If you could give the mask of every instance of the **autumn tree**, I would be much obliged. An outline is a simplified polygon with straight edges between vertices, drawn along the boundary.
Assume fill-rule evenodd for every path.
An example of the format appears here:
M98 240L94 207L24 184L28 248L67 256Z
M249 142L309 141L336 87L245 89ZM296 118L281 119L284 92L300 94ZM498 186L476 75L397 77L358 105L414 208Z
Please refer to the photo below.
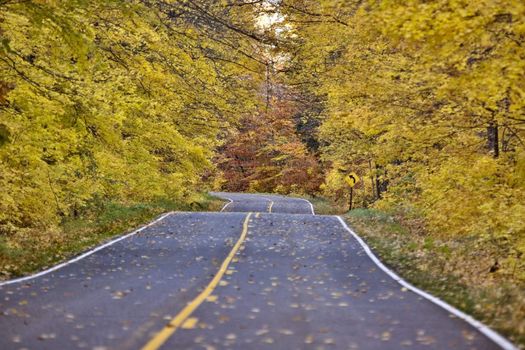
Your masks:
M202 175L215 169L212 162L219 132L237 119L240 113L252 110L257 102L253 97L264 67L253 52L261 40L253 32L254 8L233 2L181 1L74 1L60 2L24 1L0 1L0 187L0 234L17 234L36 227L43 228L52 227L65 217L77 215L85 208L109 201L137 202L163 197L187 200L203 186Z
M281 2L277 9L285 18L289 27L290 65L287 74L287 84L301 87L302 91L326 102L318 119L322 162L329 168L324 187L325 194L342 200L348 191L342 177L349 171L356 171L362 179L356 190L359 204L397 211L408 217L423 217L429 231L436 235L463 235L488 240L498 247L494 258L504 262L508 269L517 264L525 246L525 226L520 218L525 217L524 138L523 78L525 71L524 27L525 7L520 1L511 0L470 2L443 0L431 2L423 1L325 1L292 0Z
M240 191L290 193L316 193L322 179L322 171L314 155L309 151L299 135L297 122L294 118L297 112L293 104L283 96L271 98L269 107L261 112L246 116L240 120L239 127L229 135L224 146L220 148L217 162L223 173L224 181L224 188L231 191Z

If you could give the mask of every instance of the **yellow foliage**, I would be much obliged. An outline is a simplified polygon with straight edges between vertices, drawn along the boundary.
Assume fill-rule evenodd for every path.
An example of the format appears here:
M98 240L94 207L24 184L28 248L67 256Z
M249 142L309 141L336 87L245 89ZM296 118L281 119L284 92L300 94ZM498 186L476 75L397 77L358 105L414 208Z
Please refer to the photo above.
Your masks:
M435 236L476 237L499 247L497 259L506 262L508 268L515 265L517 251L522 251L525 240L525 108L525 46L523 42L525 23L525 2L517 0L497 0L465 1L461 0L357 1L337 2L337 12L333 11L332 1L312 1L296 0L281 6L293 29L290 34L296 44L288 78L294 84L300 84L305 92L316 96L324 102L319 131L321 159L328 168L323 193L346 202L348 192L337 169L341 167L357 173L363 180L354 190L355 204L399 211L406 217L423 217L428 231ZM316 22L309 21L315 13Z
M107 201L137 202L163 197L187 201L206 184L202 177L214 170L212 160L219 132L239 117L237 110L248 113L255 104L254 89L264 66L244 52L259 43L234 30L224 37L228 27L219 23L195 23L195 18L201 18L182 2L98 1L54 1L0 2L0 197L0 234L32 227L51 227L67 216L74 216L87 207ZM249 31L253 9L232 8L226 5L201 3L209 13L219 13L232 27L241 24ZM181 13L177 18L170 13Z

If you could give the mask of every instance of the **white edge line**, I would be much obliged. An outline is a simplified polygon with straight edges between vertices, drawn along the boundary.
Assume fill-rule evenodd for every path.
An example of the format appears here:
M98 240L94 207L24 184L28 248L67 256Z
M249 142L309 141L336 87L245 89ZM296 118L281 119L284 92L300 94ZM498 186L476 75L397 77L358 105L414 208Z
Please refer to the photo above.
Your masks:
M23 277L2 282L0 282L0 287L33 279L37 278L50 273L80 260L97 252L120 241L130 237L157 223L161 221L174 212L170 212L160 216L155 220L146 225L145 225L134 231L117 238L97 247L78 256L72 259L54 266L48 269L29 276Z
M297 198L303 201L305 201L309 204L311 209L312 215L316 215L315 213L313 204L308 200L301 198Z
M232 199L225 196L221 194L222 195L216 195L216 197L217 197L228 200L229 202L230 203L226 203L222 209L221 208L220 212L224 212L224 211L228 206L234 202ZM283 197L286 198L295 199L307 202L309 204L312 214L312 215L316 215L315 212L313 204L309 201L305 199L296 197ZM254 195L262 197L271 202L273 202L272 199L269 198L264 195L262 195L254 194Z
M359 243L363 248L371 260L382 270L400 284L415 293L435 304L468 323L495 343L505 350L518 350L518 348L501 335L484 324L452 306L440 299L410 284L385 266L374 254L369 247L346 223L340 216L334 216L340 221L343 226Z
M224 211L229 205L233 203L233 200L227 197L220 197L218 198L226 199L230 202L226 203L220 211L220 212L224 212Z

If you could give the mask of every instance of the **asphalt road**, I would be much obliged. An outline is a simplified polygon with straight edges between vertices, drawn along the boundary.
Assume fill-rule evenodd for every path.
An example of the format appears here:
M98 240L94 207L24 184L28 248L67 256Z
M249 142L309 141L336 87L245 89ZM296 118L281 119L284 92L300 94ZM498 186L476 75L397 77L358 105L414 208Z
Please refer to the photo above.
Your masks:
M35 278L0 286L0 349L259 349L501 349L497 344L468 323L396 282L369 257L363 247L336 217L312 215L313 209L307 201L271 195L219 194L232 200L221 213L174 213L141 231L60 268Z

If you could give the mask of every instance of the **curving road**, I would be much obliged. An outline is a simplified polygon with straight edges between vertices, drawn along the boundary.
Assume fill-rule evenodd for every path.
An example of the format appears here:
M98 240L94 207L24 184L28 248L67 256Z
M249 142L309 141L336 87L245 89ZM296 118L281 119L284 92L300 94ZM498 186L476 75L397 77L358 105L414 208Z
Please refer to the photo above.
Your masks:
M446 310L394 279L398 278L376 263L359 240L337 217L313 215L312 205L304 200L272 195L232 194L216 193L230 201L220 213L172 213L144 228L70 263L32 278L0 284L0 349L266 349L513 349L511 344L480 324L464 322L453 310Z
M314 209L312 205L309 201L303 199L273 195L260 195L237 193L211 192L214 195L231 201L225 205L222 211L225 212L257 212L270 213L293 214L314 214Z

